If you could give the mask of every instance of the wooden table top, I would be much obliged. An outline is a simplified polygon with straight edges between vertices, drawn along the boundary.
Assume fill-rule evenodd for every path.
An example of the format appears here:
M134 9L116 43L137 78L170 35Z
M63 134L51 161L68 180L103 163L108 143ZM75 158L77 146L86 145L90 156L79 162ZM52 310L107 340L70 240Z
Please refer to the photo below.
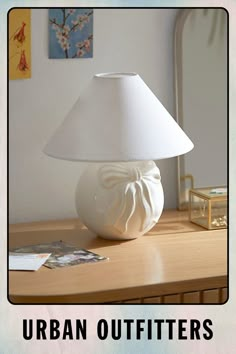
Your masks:
M10 248L62 240L80 248L84 248L110 258L108 260L95 263L83 264L64 268L50 269L43 266L37 272L9 271L9 297L12 302L26 303L30 302L41 303L65 303L104 302L117 301L125 297L132 298L138 292L140 296L153 295L176 291L194 290L196 286L203 289L210 283L213 288L218 287L227 276L227 230L206 230L188 221L186 212L170 211L165 211L158 224L147 234L137 239L128 241L112 241L99 238L84 227L78 219L40 222L26 224L10 225L10 231L9 244Z

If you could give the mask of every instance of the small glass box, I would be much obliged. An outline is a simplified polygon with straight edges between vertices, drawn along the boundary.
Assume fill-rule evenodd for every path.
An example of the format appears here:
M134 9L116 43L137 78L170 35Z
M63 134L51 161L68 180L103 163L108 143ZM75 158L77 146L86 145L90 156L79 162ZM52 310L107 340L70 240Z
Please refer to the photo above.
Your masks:
M190 221L199 225L207 229L214 229L227 228L227 187L217 187L213 188L209 187L207 188L197 188L189 190L189 215Z

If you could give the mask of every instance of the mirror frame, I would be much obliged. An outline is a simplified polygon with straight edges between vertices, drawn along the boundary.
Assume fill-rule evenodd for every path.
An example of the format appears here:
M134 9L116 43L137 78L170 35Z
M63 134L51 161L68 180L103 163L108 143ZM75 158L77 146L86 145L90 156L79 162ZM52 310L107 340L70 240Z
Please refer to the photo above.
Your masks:
M195 9L182 9L177 15L175 24L174 37L174 75L175 109L175 114L177 123L183 128L183 98L182 75L182 38L183 30L186 20L191 13ZM194 188L194 183L193 176L189 174L181 173L182 170L184 173L184 155L177 157L177 166L178 204L178 210L187 210L189 205L188 190Z

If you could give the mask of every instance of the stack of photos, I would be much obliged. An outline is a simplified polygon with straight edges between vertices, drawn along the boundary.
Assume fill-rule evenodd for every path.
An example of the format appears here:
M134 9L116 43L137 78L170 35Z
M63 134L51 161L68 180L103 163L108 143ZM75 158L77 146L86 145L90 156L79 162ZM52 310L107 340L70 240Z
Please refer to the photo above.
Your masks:
M84 263L97 262L103 260L107 260L108 258L94 253L85 249L80 249L72 245L66 243L62 241L57 241L50 243L45 243L41 244L22 247L11 250L12 251L22 253L52 253L48 259L44 264L47 267L52 269L57 268L76 265Z

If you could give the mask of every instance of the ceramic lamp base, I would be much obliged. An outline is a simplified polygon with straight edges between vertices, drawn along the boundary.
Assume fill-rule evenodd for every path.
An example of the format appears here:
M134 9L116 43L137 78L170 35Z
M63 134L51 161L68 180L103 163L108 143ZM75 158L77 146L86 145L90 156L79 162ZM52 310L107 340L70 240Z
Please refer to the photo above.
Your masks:
M88 228L99 236L107 239L116 240L124 240L133 239L141 236L152 228L158 221L163 209L164 198L160 174L159 170L153 161L137 161L139 162L109 163L92 163L86 168L79 181L76 191L76 208L79 216L82 221Z

